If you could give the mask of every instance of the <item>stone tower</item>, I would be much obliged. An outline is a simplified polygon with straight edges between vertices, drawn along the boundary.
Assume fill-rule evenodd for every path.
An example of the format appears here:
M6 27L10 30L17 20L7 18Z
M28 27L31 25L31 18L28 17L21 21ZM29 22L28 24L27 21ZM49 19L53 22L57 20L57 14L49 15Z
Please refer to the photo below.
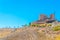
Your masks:
M46 19L48 17L46 15L42 14L41 14L39 19L42 20Z
M53 14L51 14L50 17L50 19L54 20L55 19L55 15Z

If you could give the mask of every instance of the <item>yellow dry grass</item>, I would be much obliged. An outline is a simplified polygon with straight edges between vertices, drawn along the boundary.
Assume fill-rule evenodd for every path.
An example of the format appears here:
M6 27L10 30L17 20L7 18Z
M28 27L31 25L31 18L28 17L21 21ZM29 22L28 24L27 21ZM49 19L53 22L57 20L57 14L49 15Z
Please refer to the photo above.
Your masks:
M55 40L60 40L60 35L57 35L55 38Z
M11 32L13 34L10 38L9 36L7 40L60 40L60 35L56 34L58 35L55 35L55 38L50 37L52 36L46 35L45 35L44 31L43 31L37 27L27 27L29 28L17 29L13 32L10 31L12 30L4 30L1 32L0 33L0 38L3 38L7 36L7 35L11 35ZM16 36L16 34L17 34L17 35Z
M0 38L4 38L5 37L11 33L10 31L6 32L8 31L2 31L4 32L0 32Z

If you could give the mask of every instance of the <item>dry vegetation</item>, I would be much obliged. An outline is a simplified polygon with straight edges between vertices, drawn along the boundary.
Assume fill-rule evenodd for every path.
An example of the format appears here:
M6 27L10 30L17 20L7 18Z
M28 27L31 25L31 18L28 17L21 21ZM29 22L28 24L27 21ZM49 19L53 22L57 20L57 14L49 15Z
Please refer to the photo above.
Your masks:
M60 40L60 35L57 36L53 35L53 33L51 33L49 34L49 32L47 33L47 31L46 31L47 29L42 30L42 28L39 28L39 27L25 27L25 28L19 28L19 29L16 29L12 31L13 30L5 31L5 33L3 33L4 34L6 33L6 34L10 34L6 36L5 34L4 37L1 39L0 40ZM9 33L6 32L9 32ZM10 31L11 31L11 32Z

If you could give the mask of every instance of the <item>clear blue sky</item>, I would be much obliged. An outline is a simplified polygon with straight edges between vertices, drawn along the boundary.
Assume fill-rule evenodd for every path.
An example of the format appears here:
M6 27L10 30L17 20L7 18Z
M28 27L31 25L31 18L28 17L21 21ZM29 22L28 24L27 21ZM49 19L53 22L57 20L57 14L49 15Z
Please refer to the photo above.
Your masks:
M60 0L0 0L0 25L1 29L3 27L12 26L10 27L16 26L17 28L18 24L20 26L28 23L34 21L38 19L40 13L43 13L49 16L49 14L54 13L55 10L55 15L57 16L55 16L57 20L60 20Z

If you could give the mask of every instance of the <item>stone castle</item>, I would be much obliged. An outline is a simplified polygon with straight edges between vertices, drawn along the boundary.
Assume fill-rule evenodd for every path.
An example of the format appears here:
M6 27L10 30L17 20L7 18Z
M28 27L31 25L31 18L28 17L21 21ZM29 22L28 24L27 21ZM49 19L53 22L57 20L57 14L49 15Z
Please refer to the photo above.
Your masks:
M45 16L47 15L41 14L39 18L40 19L32 23L38 24L49 23L51 23L55 21L55 15L53 14L50 15L50 17Z
M55 15L53 14L50 15L50 17L48 17L44 14L42 14L39 16L39 20L35 21L31 23L31 26L36 26L34 25L38 26L37 25L43 26L42 25L46 26L46 24L49 25L51 25L51 23L55 23L55 24L59 22L55 19Z

